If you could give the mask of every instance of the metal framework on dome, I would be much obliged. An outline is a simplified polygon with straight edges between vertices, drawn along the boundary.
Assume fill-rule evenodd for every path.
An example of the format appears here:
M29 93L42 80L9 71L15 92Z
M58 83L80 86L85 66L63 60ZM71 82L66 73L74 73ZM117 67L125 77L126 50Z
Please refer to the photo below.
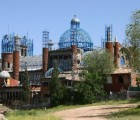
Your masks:
M15 34L14 33L12 34L7 35L7 34L3 36L2 41L1 47L2 49L2 53L12 53L15 49ZM33 56L33 40L30 39L25 36L19 39L19 44L20 46L24 46L27 47L27 56Z
M64 32L61 36L58 44L60 49L64 49L70 47L72 46L70 45L75 45L79 48L81 48L85 51L89 51L93 49L93 44L91 39L88 33L84 30L80 28L80 21L74 14L74 17L71 21L71 25L70 29Z

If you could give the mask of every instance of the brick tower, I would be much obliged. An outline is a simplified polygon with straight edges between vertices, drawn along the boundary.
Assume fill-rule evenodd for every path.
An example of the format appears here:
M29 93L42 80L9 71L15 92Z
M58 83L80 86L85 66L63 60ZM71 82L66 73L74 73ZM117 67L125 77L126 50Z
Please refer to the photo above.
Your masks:
M13 53L13 78L17 80L19 80L19 42L20 38L17 36L15 36L14 40L15 38L15 49Z

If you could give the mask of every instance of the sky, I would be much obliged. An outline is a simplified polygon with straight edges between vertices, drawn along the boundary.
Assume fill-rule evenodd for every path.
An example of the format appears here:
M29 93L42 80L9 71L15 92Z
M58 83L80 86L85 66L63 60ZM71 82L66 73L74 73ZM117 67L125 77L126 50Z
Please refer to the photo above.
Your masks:
M50 32L50 34L49 38L53 40L55 49L58 47L56 46L59 41L60 36L68 29L70 29L70 24L71 20L75 14L80 20L80 27L89 33L89 34L92 39L94 46L101 46L101 38L105 38L105 25L112 25L113 30L112 31L113 39L117 37L118 41L122 43L124 41L125 37L125 31L126 25L130 23L130 18L132 14L132 12L136 10L140 10L140 0L0 0L0 39L2 39L2 36L9 33L13 33L13 31L16 35L23 36L28 34L29 38L33 39L34 43L34 55L38 55L42 54L42 30L46 30ZM0 48L1 50L1 45Z

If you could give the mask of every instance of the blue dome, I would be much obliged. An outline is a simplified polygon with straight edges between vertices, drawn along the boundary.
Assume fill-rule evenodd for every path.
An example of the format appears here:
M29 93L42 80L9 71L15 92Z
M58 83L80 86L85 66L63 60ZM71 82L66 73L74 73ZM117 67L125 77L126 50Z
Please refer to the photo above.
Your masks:
M89 51L89 50L93 49L93 44L91 39L88 33L84 30L80 28L80 20L74 16L74 17L71 21L71 28L63 33L61 36L58 44L60 49L62 49L67 48L72 46L70 45L75 45L79 48L81 48L85 51Z
M50 68L45 74L45 78L48 78L52 76L52 71L53 73L54 68ZM59 73L62 73L64 71L62 69L58 68Z

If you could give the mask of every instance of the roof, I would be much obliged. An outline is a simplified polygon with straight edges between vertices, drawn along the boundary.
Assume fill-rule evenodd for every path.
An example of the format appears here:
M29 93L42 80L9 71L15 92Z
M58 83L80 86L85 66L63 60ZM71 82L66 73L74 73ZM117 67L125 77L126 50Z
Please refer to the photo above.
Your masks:
M23 70L25 70L26 66L28 70L37 70L42 69L42 55L37 55L35 56L24 56L26 57L21 56L20 59L20 68L21 72Z
M8 79L7 80L7 87L13 86L11 87L18 86L19 86L20 81L19 83L19 81L12 78Z
M132 69L122 68L118 68L120 69L116 69L112 74L120 74L131 73L132 71Z

